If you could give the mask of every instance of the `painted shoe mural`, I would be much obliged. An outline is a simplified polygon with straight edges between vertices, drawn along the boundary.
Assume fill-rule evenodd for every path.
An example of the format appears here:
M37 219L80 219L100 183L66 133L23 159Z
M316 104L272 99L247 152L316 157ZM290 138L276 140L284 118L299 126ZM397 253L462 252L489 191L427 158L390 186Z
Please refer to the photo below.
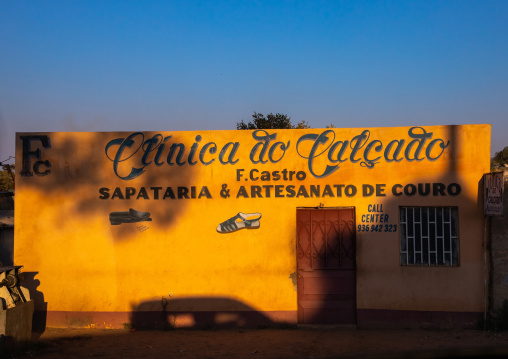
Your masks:
M110 221L112 225L119 225L123 223L134 223L148 221L153 221L150 217L150 212L143 212L130 208L129 211L111 212L109 216Z
M251 229L256 229L260 227L261 213L245 213L239 212L237 215L221 223L217 227L217 232L222 233L229 233L237 231L244 228Z

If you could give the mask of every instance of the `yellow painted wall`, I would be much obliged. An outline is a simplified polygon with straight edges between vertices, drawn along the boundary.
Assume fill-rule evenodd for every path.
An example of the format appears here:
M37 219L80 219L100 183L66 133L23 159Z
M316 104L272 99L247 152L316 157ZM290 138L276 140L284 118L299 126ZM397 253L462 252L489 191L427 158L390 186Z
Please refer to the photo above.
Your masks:
M111 140L129 137L130 132L106 133L17 133L16 138L15 262L25 266L25 271L38 272L39 286L50 311L74 311L127 312L143 303L173 294L173 298L204 297L227 297L245 304L258 311L297 311L296 291L290 276L296 269L296 207L328 207L355 206L358 225L371 204L382 204L391 225L399 225L399 206L459 206L460 267L400 267L400 232L357 232L357 307L367 309L423 310L481 312L483 307L482 209L478 197L478 185L483 173L489 171L490 125L463 125L458 126L428 126L412 130L408 127L336 129L328 133L328 140L317 151L329 150L333 135L336 141L353 139L367 129L370 136L355 158L361 158L368 143L378 139L385 147L390 141L404 139L406 147L411 140L408 132L432 134L424 148L435 138L449 144L437 160L387 162L383 157L372 168L350 160L351 148L347 149L339 169L324 178L313 177L307 158L313 141L302 141L296 150L298 139L307 134L322 134L326 129L290 130L267 130L277 136L273 142L291 142L282 159L276 163L252 163L248 156L256 143L252 131L219 131L160 132L163 137L170 136L160 160L165 163L157 167L153 162L157 149L149 153L144 173L132 180L122 180L115 174L112 161L106 156L105 147ZM358 191L354 196L274 198L274 187L269 198L236 198L241 186L268 185L311 186L355 185ZM153 192L148 190L150 199L101 199L99 189L110 188L110 197L118 186L125 196L125 188L162 187L160 198L167 187L196 186L198 194L205 185L213 198L179 199L154 199ZM393 196L391 189L396 184L415 184L419 183L458 183L462 190L459 196ZM20 136L48 135L52 147L44 148L38 139L30 141L30 151L41 150L41 161L50 160L51 168L41 164L38 171L51 170L47 175L22 176L23 142ZM216 232L217 225L238 213L260 212L262 216L260 228L225 234ZM304 171L306 180L251 181L246 179L251 169L262 171ZM151 213L152 222L111 226L109 212L126 211L130 208ZM186 148L183 166L166 164L168 148L171 143L184 143ZM219 152L229 142L238 142L237 164L219 163ZM142 148L130 158L118 164L118 174L123 177L134 167L141 167ZM386 196L362 196L363 184L384 184ZM334 166L325 153L313 160L312 171L318 175L323 173L327 165ZM202 147L210 141L217 145L217 152L206 151L204 161L216 160L209 165L203 165L198 158ZM198 164L188 165L188 154L197 136L201 136L195 158ZM229 197L221 198L222 185L227 185ZM142 136L136 136L132 148L140 147ZM152 138L157 132L143 132L144 140ZM375 150L372 146L369 158L383 156ZM437 143L430 155L437 156L441 151ZM113 158L118 145L112 145L109 155ZM237 180L237 169L244 169L243 177ZM30 156L30 170L38 159ZM279 146L273 155L277 159L281 154ZM133 151L126 149L124 158Z

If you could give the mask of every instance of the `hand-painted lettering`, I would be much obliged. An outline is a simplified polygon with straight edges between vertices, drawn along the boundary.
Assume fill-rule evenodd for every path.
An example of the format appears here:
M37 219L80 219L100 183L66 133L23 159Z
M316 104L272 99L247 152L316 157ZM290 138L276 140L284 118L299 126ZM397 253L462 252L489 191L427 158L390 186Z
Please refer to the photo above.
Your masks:
M136 132L124 138L119 138L109 141L105 147L105 153L108 159L113 162L113 171L120 179L127 180L131 180L138 177L144 173L147 167L153 163L157 166L161 166L165 163L170 166L182 166L187 165L194 166L199 162L203 165L208 166L216 160L213 155L217 153L217 145L213 142L208 142L199 151L199 144L202 140L201 135L195 136L195 142L188 150L185 144L177 142L167 143L173 136L167 136L163 138L162 134L157 134L150 138L145 140L144 134L140 132ZM221 164L236 164L239 159L235 157L240 145L239 142L229 142L223 146L219 154L218 158ZM31 156L38 155L35 151ZM164 163L164 154L166 157Z
M43 176L47 175L52 171L48 168L51 168L51 162L48 160L41 160L41 151L40 147L35 150L31 150L31 142L37 140L41 142L43 148L50 148L50 138L46 135L36 135L32 136L19 136L22 141L22 170L20 173L21 176L33 176L34 172L36 175ZM34 157L39 160L34 163L32 168L30 158ZM41 168L41 166L47 167L44 171Z
M350 139L335 141L335 132L331 130L326 130L321 133L312 133L301 136L297 142L296 149L299 156L307 160L307 165L310 173L317 178L327 177L339 169L339 165L334 163L341 163L348 160L352 163L360 162L362 167L373 168L383 157L386 162L401 162L404 158L407 162L428 160L434 161L440 158L451 142L438 138L431 140L434 132L427 132L423 127L413 127L408 130L408 135L411 140L406 144L406 139L396 139L391 141L385 146L382 141L378 139L370 140L371 134L369 130L365 130ZM335 165L323 164L318 167L316 158L326 153L329 161ZM311 141L312 145L306 154L303 149L305 141ZM348 159L348 146L350 151ZM374 152L379 153L377 157Z

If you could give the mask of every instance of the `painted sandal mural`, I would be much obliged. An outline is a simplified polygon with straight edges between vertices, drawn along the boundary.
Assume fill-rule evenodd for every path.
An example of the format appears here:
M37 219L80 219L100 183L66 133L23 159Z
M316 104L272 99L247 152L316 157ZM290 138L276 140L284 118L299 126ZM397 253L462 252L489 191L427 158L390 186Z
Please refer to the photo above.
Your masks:
M217 227L217 232L222 233L229 233L234 232L238 230L246 228L249 229L256 229L260 227L261 213L245 213L239 212L237 215L221 223Z
M130 207L129 211L112 212L108 215L112 226L113 225L119 225L123 223L134 223L148 221L153 221L150 217L150 212L144 212L138 211Z

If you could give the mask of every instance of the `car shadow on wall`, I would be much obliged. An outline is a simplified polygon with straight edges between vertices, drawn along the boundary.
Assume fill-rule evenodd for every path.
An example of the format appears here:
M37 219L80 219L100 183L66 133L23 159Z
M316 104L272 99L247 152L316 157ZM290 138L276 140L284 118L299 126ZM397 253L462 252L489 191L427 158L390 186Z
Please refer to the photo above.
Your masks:
M290 326L284 323L277 323L271 320L268 316L237 300L226 297L200 297L166 298L164 297L159 300L147 301L142 303L133 309L131 313L131 327L137 329L157 329L161 330L182 329L217 329L240 328L257 328L278 327Z

